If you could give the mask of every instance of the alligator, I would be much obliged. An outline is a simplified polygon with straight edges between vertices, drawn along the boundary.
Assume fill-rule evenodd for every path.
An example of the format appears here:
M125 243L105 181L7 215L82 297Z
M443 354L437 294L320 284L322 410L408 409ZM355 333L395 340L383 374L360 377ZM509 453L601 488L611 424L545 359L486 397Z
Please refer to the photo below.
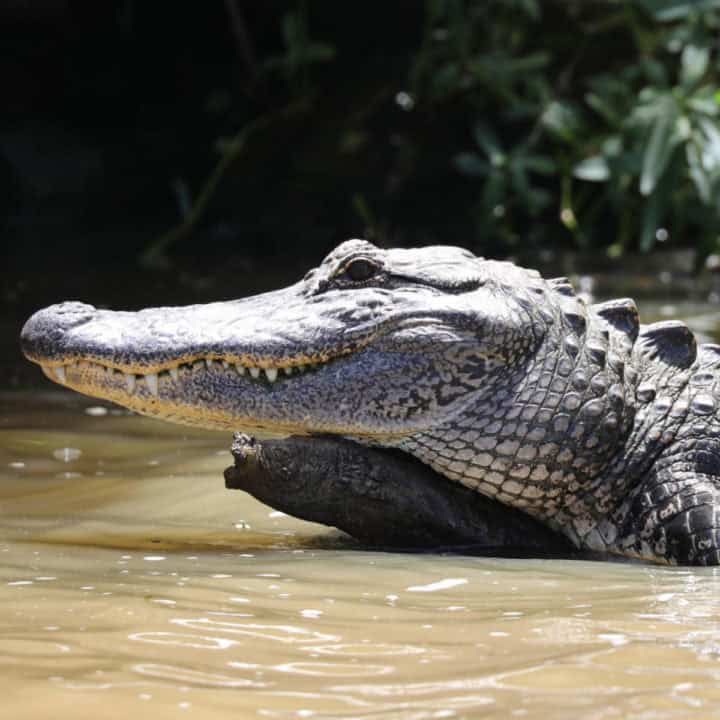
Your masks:
M20 335L23 351L51 379L65 386L167 420L213 428L341 438L365 447L413 456L448 481L458 482L496 503L497 510L517 509L581 550L673 564L720 565L720 345L698 343L685 324L672 320L640 326L636 304L628 298L591 305L583 301L566 278L543 279L538 272L508 262L480 258L465 249L447 246L381 249L361 239L343 242L300 281L284 289L234 301L123 312L103 310L78 302L65 302L34 313Z

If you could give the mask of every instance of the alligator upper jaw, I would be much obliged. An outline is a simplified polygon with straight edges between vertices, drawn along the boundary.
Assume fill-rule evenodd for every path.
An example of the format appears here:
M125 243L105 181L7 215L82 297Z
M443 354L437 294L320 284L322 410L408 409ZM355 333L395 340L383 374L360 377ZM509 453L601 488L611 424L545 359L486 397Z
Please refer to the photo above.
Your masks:
M131 312L102 310L83 303L67 302L50 306L35 313L26 323L21 333L21 346L27 358L45 367L59 368L90 363L130 374L149 374L167 371L200 361L218 361L252 370L292 368L325 362L358 348L359 335L332 317L332 312L308 312L303 296L293 287L240 300L179 307L160 307Z
M188 424L214 428L242 428L292 432L344 432L351 426L349 409L339 418L318 408L335 403L356 370L324 372L346 356L360 352L371 341L377 326L369 322L347 325L340 302L313 303L298 286L237 301L171 308L155 308L134 312L113 312L78 303L63 303L40 310L27 321L20 338L24 354L41 366L47 378L89 396L110 400L144 414ZM312 397L318 409L308 410L308 397Z
M252 370L294 368L327 361L357 349L363 333L354 331L336 318L337 308L308 308L308 301L299 284L285 289L240 300L179 307L160 307L131 312L101 310L79 302L65 302L38 311L26 323L21 334L21 346L28 359L46 367L57 368L87 362L130 374L156 374L200 361L218 361Z

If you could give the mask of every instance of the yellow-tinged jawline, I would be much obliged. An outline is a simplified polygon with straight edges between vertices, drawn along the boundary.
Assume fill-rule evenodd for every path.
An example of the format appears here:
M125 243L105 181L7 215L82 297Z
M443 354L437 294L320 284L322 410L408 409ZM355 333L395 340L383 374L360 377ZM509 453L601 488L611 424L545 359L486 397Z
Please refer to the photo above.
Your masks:
M96 363L84 363L66 367L62 381L57 375L57 367L42 366L42 370L49 379L79 393L116 403L144 415L185 425L217 430L239 430L280 435L295 435L316 432L346 434L353 432L351 428L327 423L311 427L300 421L277 419L266 421L234 414L221 407L215 407L198 402L179 403L174 397L162 397L162 383L175 381L168 372L158 374L132 375L132 385L128 384L127 375L116 373L109 377L106 369ZM210 368L203 362L188 367L190 372L207 372ZM215 362L211 367L217 371L230 370ZM258 381L269 386L272 382L263 375Z
M111 362L105 359L90 355L84 356L69 356L60 360L38 358L34 361L45 368L61 368L69 366L86 364L97 365L107 370L112 370L126 374L144 375L153 373L157 374L179 368L184 365L193 365L198 362L204 363L219 362L226 368L230 366L240 369L250 370L254 368L262 370L268 369L285 370L301 370L310 366L324 364L342 356L355 352L358 348L348 348L334 353L300 354L280 359L255 355L197 354L189 354L176 357L171 362L161 363L124 363Z
M181 363L156 371L146 368L141 372L126 371L107 365L86 360L61 364L41 364L42 370L49 379L78 391L92 395L119 387L124 387L123 397L131 397L140 384L144 384L151 396L158 397L160 382L164 380L178 381L181 373L200 371L225 371L272 384L278 380L306 372L317 367L318 363L266 367L232 364L225 360L219 361L209 357L189 363Z
M251 418L244 418L229 413L223 409L196 403L178 403L154 393L143 376L136 380L132 393L128 391L125 381L120 375L116 375L114 384L109 378L100 375L89 365L83 368L77 367L66 371L63 382L58 379L54 368L42 366L43 373L51 380L72 390L92 397L110 401L144 415L192 426L227 431L241 428L245 430L279 434L301 434L309 431L306 427L293 423L263 423Z

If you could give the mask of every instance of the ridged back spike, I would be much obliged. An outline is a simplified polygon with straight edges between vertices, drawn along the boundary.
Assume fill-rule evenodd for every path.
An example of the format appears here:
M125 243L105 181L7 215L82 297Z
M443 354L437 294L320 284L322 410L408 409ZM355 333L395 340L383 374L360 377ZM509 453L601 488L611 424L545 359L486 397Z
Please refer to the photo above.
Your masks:
M720 368L720 344L710 343L701 345L698 349L698 362L701 367L711 369L716 369Z
M664 321L641 327L635 347L635 353L642 358L678 368L689 368L695 360L698 352L696 339L685 323L678 321Z
M576 297L569 298L563 297L560 300L559 305L565 320L579 337L584 334L587 328L587 309L585 303L580 299Z
M622 333L634 343L637 339L639 332L640 325L638 308L633 300L628 298L616 299L590 306L590 310L610 325Z
M575 297L576 293L575 289L568 278L564 277L560 277L558 278L554 278L547 281L550 287L557 293L566 297Z

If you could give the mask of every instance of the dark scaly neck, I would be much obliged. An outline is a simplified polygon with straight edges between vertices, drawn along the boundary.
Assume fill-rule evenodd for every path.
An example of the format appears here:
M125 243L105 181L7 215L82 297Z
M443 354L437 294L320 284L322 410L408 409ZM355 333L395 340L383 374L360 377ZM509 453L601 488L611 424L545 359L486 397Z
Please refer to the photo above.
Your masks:
M515 508L520 508L567 534L579 544L606 512L610 498L598 480L613 457L624 444L633 424L635 375L629 361L633 343L624 334L594 315L569 317L565 312L551 325L546 338L530 360L490 379L472 404L443 426L407 439L402 447L445 475Z

